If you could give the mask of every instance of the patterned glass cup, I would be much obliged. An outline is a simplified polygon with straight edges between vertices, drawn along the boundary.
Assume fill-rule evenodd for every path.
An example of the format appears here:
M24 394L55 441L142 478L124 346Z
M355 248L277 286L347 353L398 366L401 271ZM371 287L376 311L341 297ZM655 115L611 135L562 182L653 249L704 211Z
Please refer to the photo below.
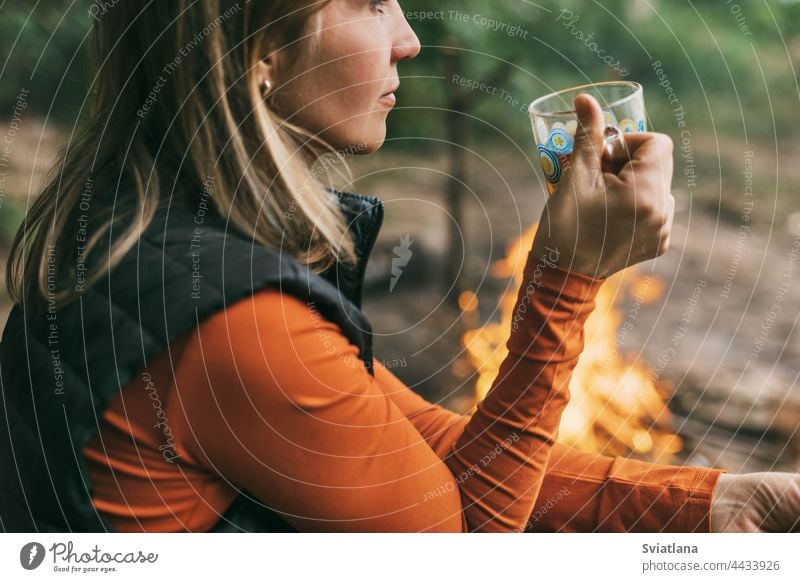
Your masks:
M620 81L589 84L559 91L540 97L531 103L528 110L537 147L537 152L545 175L548 192L552 195L558 182L570 159L577 125L577 116L573 108L574 98L581 93L587 93L595 97L603 110L606 121L604 162L604 171L612 171L627 159L627 152L624 141L623 133L647 131L642 85L635 82Z

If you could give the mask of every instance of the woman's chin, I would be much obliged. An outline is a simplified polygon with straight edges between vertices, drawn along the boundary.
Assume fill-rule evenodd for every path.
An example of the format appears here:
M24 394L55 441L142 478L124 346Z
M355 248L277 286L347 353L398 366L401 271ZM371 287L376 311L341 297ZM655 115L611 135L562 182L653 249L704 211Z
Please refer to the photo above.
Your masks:
M351 131L339 131L335 133L323 133L322 136L328 143L338 151L346 154L355 155L371 154L381 148L385 141L387 132L385 115L382 119L373 121L367 125L361 123L359 127L354 127L346 128Z
M364 135L361 139L356 138L340 149L354 155L362 155L374 153L382 147L386 138L386 128L384 123L381 131L372 132L368 135Z
M378 140L371 142L365 142L364 146L361 151L356 153L366 154L370 154L375 152L381 148L385 140L381 139L382 140Z

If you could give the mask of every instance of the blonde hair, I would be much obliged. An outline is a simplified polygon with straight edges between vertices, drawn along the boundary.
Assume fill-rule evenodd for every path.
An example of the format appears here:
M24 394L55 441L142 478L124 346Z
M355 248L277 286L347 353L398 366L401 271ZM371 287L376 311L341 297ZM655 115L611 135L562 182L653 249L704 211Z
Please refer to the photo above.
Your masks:
M97 72L91 87L90 110L54 167L49 182L31 208L13 242L5 280L14 301L32 301L43 298L59 305L72 300L116 265L135 243L162 204L185 204L197 208L202 196L210 197L213 209L243 234L263 245L281 249L319 273L339 261L356 262L355 248L336 200L312 169L314 161L334 150L313 134L279 116L264 100L254 68L270 47L283 48L297 68L313 58L319 25L319 9L330 0L276 0L230 4L221 0L174 0L170 2L108 3L94 13L93 58ZM115 228L121 230L93 270L82 269L92 251L101 252L99 244Z

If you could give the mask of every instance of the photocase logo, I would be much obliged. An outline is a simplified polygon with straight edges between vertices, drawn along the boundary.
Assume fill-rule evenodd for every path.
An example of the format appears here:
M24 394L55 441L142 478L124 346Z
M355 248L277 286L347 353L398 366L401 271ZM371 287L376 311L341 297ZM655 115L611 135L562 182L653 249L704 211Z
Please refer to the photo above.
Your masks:
M29 542L22 547L20 554L20 562L23 568L27 570L33 570L40 566L45 557L45 549L42 544L35 542Z
M409 262L413 253L410 249L413 240L410 240L409 235L404 235L401 239L399 245L393 248L394 255L391 268L392 277L390 283L390 292L393 290L401 275L402 275L403 269Z

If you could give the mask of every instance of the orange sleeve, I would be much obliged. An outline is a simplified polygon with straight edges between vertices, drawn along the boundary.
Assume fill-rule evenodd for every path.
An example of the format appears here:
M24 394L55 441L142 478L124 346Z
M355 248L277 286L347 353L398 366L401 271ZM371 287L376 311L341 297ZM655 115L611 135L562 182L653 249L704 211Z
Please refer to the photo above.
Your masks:
M713 490L719 477L726 470L689 466L676 466L646 462L622 457L613 457L583 453L566 446L553 449L547 476L528 526L528 531L553 532L710 532L710 509Z
M491 390L453 443L450 453L443 460L362 365L356 349L337 328L299 299L266 289L202 322L179 365L204 369L205 381L175 385L188 425L177 437L196 460L258 497L301 531L522 531L532 511L567 397L568 380L583 345L583 324L594 306L594 298L601 281L549 267L542 268L531 253L525 269L533 284L520 290L520 325L508 340L509 353Z
M584 344L584 323L595 307L595 297L604 281L558 268L546 258L538 257L531 250L527 257L512 319L512 330L506 345L508 352L491 387L452 446L451 453L446 459L456 475L466 483L475 482L472 487L461 487L464 506L474 508L472 520L480 531L524 531L540 490L552 448L555 443L562 413L569 399L569 381Z
M662 465L618 457L584 453L561 443L554 443L540 492L526 529L530 532L589 532L593 531L616 532L709 532L711 496L719 475L727 471L702 467ZM429 402L408 387L379 361L374 359L376 375L380 385L440 457L447 455L469 419L468 415L457 414L437 404Z
M330 323L303 301L275 290L263 290L202 322L179 366L204 370L204 381L175 385L188 427L175 436L195 461L257 497L297 530L309 532L340 531L465 531L466 525L457 488L451 473L400 411L376 385L358 357L358 348L348 342L337 325ZM425 498L434 492L442 492L432 504Z

